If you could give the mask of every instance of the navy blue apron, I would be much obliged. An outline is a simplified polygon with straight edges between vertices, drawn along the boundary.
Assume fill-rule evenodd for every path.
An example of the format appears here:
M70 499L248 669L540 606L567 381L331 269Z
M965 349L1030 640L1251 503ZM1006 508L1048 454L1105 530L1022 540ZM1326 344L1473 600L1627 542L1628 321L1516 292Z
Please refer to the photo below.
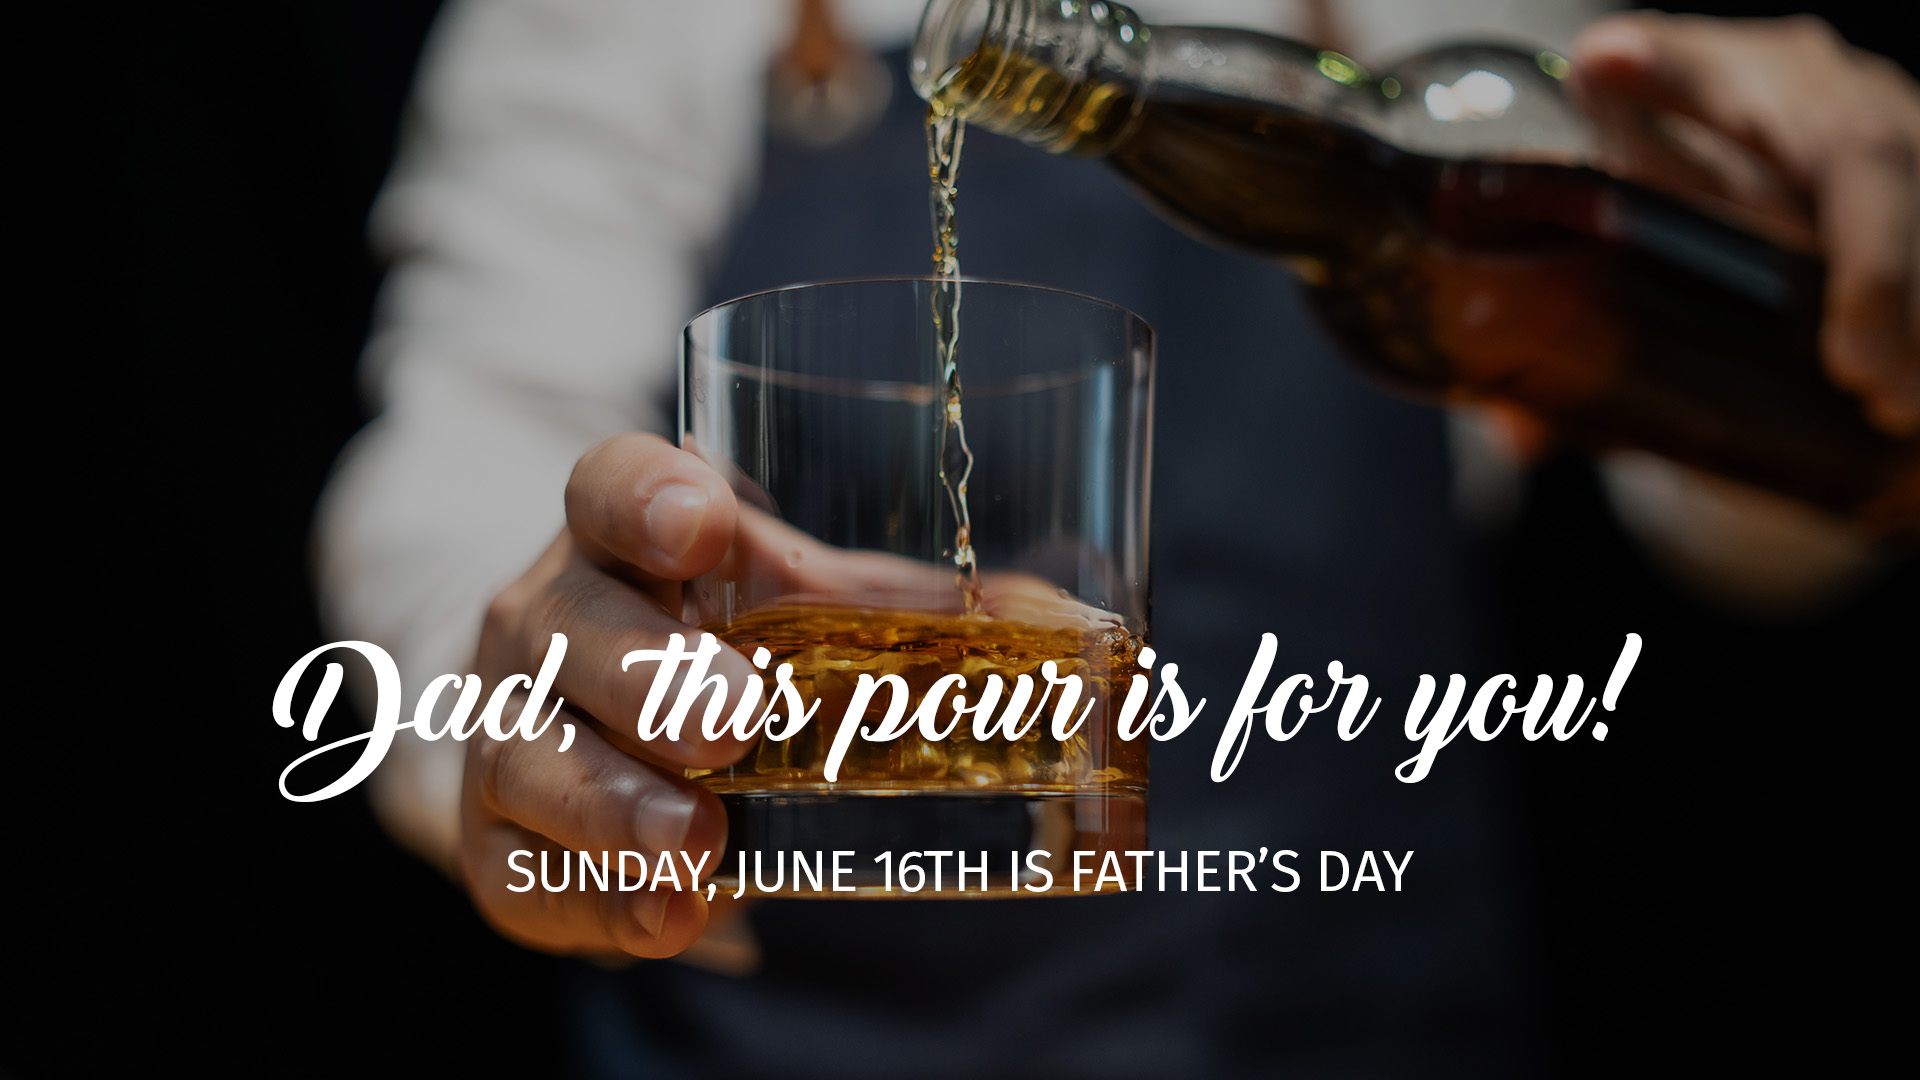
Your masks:
M1492 748L1463 740L1446 749L1428 780L1407 786L1391 770L1413 752L1400 727L1418 673L1491 675L1464 542L1450 518L1442 417L1366 386L1311 319L1294 279L1279 266L1207 248L1151 214L1099 163L1052 156L984 132L969 133L960 176L960 254L966 274L1065 287L1130 307L1156 328L1159 366L1152 529L1154 646L1207 708L1189 733L1151 749L1150 846L1163 850L1295 849L1304 881L1295 893L1197 893L1000 901L765 902L750 915L764 949L764 967L744 980L659 961L614 974L579 965L567 993L580 1074L598 1076L1504 1076L1533 1072L1516 882ZM710 302L797 281L928 272L930 236L922 103L905 91L904 60L893 56L897 93L878 127L852 144L822 153L769 145L759 194L711 279ZM1235 776L1217 785L1208 778L1214 744L1264 631L1278 635L1275 675L1323 672L1331 659L1369 676L1385 700L1371 730L1342 744L1322 716L1285 744L1256 733ZM1402 892L1319 892L1317 852L1415 851Z

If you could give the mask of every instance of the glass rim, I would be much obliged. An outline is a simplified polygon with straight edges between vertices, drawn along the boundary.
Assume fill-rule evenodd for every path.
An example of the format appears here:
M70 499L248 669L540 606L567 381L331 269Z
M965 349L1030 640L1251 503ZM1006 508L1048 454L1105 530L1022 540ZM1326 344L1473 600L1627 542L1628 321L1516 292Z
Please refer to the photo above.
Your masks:
M831 279L796 282L751 292L717 302L702 309L687 321L685 329L689 330L703 318L724 308L747 301L780 293L847 285L879 284L893 282L922 282L935 285L946 279L932 274L903 274ZM1052 293L1082 301L1118 312L1125 320L1143 327L1150 335L1158 336L1150 322L1133 310L1115 302L1065 288L1007 279L987 278L961 275L958 280L963 284L972 284L1009 287L1026 291Z

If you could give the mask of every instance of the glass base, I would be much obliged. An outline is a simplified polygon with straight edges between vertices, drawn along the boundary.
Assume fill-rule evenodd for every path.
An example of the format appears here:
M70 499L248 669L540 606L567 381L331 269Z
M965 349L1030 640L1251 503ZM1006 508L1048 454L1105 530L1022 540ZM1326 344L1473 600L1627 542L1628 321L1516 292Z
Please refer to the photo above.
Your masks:
M1089 877L1078 894L1072 889L1076 851L1091 851L1081 865L1097 867L1105 853L1144 849L1146 842L1146 799L1143 795L1027 792L925 792L837 790L831 793L727 793L720 796L728 815L729 845L712 880L726 896L737 892L744 872L748 895L828 899L837 898L940 899L1086 895L1094 891Z

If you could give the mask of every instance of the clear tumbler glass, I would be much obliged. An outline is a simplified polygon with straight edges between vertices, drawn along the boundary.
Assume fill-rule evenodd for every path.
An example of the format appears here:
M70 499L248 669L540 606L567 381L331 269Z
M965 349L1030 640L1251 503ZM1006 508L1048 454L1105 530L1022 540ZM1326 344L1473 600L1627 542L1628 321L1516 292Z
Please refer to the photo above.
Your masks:
M733 300L700 313L683 334L680 442L730 479L742 512L735 550L719 570L688 585L685 616L748 656L768 650L763 684L772 697L781 665L813 717L791 738L764 738L734 767L688 772L722 797L731 835L716 881L733 888L744 852L751 890L819 895L1011 895L1040 868L1070 872L1071 853L1144 847L1148 738L1121 739L1117 729L1124 699L1146 685L1152 329L1126 309L1067 291L966 279L958 316L958 408L950 398L933 312L939 281L891 278L794 286ZM928 858L922 888L908 891L899 859L953 853L935 894ZM813 892L816 852L838 852L849 892Z

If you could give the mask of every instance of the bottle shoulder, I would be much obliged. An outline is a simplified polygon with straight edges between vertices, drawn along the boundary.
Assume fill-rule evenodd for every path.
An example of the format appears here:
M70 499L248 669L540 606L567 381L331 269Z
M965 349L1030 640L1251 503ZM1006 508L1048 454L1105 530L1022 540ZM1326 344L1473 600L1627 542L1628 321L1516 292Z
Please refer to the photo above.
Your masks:
M1592 160L1593 142L1588 126L1563 89L1566 61L1553 52L1509 44L1478 42L1446 45L1409 56L1380 71L1370 71L1348 56L1259 32L1206 27L1154 27L1139 95L1142 106L1148 100L1235 99L1354 129L1403 151L1439 158L1494 158L1578 164Z

